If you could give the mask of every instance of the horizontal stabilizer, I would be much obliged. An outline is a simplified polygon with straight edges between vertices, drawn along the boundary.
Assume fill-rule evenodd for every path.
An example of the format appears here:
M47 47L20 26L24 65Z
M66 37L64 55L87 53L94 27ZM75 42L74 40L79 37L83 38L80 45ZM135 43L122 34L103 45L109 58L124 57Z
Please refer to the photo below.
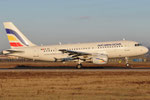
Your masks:
M9 49L8 50L4 50L3 49L2 54L6 55L14 53L23 53L25 51L15 50L11 49L13 50Z

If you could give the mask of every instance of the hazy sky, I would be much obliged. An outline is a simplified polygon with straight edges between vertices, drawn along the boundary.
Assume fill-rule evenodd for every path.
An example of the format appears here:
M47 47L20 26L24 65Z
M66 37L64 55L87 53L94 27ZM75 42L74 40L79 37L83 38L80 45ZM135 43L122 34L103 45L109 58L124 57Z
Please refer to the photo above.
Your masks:
M121 40L124 38L128 40L134 40L145 44L150 45L150 0L0 0L0 50L9 48L9 46L5 31L3 26L3 22L12 21L30 40L34 43L39 45L44 44L44 45L53 44L58 44L59 42L66 43L92 42L101 41L106 41Z

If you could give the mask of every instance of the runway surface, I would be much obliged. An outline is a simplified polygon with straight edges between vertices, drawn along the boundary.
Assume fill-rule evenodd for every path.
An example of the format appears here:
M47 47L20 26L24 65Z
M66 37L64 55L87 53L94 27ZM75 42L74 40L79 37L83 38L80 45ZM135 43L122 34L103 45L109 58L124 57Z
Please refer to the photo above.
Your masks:
M148 72L150 72L150 67L149 69L147 68L143 69L145 68L139 68L137 69L0 69L0 72L30 72L30 71L34 72L32 71L37 72L94 72L94 71L98 72L96 71L101 72L130 72L134 71L135 73L135 71L140 72L145 72L143 71Z

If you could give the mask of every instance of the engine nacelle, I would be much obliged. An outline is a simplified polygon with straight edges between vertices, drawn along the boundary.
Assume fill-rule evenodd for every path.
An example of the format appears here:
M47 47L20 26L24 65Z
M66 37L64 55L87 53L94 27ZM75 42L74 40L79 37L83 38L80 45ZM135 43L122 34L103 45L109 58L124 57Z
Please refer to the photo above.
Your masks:
M106 64L108 61L108 56L103 54L95 54L97 55L93 55L92 60L94 64Z

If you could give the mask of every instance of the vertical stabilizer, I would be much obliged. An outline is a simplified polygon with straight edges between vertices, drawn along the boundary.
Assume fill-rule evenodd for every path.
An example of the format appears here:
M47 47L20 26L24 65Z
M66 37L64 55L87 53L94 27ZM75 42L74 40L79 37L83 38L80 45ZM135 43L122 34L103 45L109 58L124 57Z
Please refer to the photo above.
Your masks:
M34 44L23 35L21 31L20 32L18 28L17 30L17 27L11 22L4 22L4 25L7 35L11 48L26 47L31 46L35 46L35 44Z

